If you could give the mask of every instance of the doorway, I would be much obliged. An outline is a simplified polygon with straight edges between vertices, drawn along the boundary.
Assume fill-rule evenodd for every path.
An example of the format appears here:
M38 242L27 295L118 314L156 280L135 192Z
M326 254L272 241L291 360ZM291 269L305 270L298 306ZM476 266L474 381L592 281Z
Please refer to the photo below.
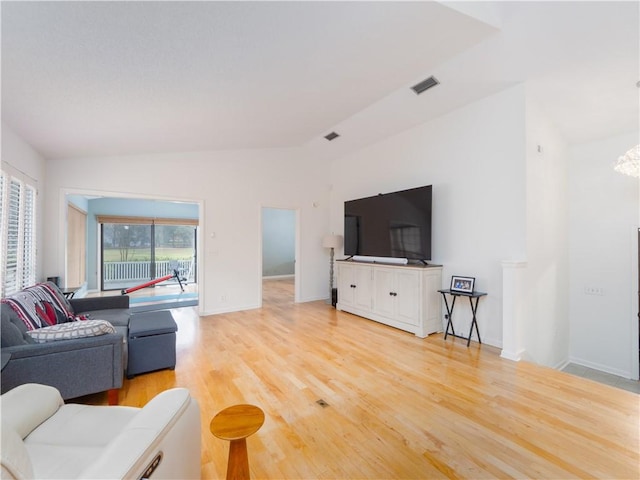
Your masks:
M70 254L69 238L70 234L66 222L68 208L71 204L86 215L84 226L85 240L79 242L85 245L85 252L81 260L84 264L85 294L93 294L102 291L104 278L101 223L128 224L129 226L155 223L158 229L162 224L167 226L164 232L159 229L154 238L157 246L163 243L173 252L156 250L156 260L171 260L170 256L176 253L175 249L188 247L176 232L174 226L185 225L191 229L190 241L193 245L190 249L193 255L188 261L188 266L179 265L184 277L189 278L189 291L198 293L198 257L201 214L202 205L197 201L179 201L166 199L137 197L88 190L84 191L65 191L60 204L61 217L66 221L60 226L65 229L66 238L61 244L62 248L60 253L65 259L65 280L67 276L68 265L66 259ZM130 247L142 249L144 241L138 237ZM156 278L161 275L161 267L156 266ZM146 243L151 243L150 231L146 238ZM119 290L115 286L113 292Z
M296 301L297 281L296 247L297 227L297 211L292 209L263 207L261 216L262 232L262 304L291 304Z

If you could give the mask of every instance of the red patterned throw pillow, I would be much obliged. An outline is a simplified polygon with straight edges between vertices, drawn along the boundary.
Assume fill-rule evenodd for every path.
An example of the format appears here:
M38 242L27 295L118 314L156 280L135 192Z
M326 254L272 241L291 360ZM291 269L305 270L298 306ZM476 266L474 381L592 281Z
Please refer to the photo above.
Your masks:
M2 303L8 304L17 314L25 324L28 330L33 330L54 325L68 322L78 320L73 311L69 309L67 305L59 296L53 287L46 283L42 283L24 289L6 298L2 299Z

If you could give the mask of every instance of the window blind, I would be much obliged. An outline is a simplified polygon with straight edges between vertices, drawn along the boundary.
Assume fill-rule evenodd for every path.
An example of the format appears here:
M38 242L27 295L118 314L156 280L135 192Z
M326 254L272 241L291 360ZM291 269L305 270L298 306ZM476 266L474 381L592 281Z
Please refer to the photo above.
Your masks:
M174 218L141 217L104 215L96 215L97 222L101 224L109 223L112 224L127 224L131 225L142 224L149 225L153 224L158 225L177 225L198 226L198 219Z
M2 240L0 250L0 281L1 293L3 297L13 293L36 282L36 197L37 193L35 187L3 171L0 171L0 231Z

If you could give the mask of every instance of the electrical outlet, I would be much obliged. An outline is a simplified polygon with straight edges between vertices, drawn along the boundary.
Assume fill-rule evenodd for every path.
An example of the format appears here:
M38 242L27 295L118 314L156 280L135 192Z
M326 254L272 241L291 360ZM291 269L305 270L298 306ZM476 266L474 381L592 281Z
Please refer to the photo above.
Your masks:
M592 295L603 296L604 294L604 290L602 287L586 286L585 285L584 292L584 293L588 295Z

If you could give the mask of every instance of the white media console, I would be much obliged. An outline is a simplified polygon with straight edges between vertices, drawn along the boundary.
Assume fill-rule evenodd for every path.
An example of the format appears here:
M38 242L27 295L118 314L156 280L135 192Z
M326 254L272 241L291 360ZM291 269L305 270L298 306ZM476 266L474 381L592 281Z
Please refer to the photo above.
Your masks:
M417 336L423 338L432 333L443 331L441 312L441 299L438 290L442 288L441 278L442 266L397 265L340 260L336 262L338 267L338 298L337 309L352 313L397 328L413 333Z

